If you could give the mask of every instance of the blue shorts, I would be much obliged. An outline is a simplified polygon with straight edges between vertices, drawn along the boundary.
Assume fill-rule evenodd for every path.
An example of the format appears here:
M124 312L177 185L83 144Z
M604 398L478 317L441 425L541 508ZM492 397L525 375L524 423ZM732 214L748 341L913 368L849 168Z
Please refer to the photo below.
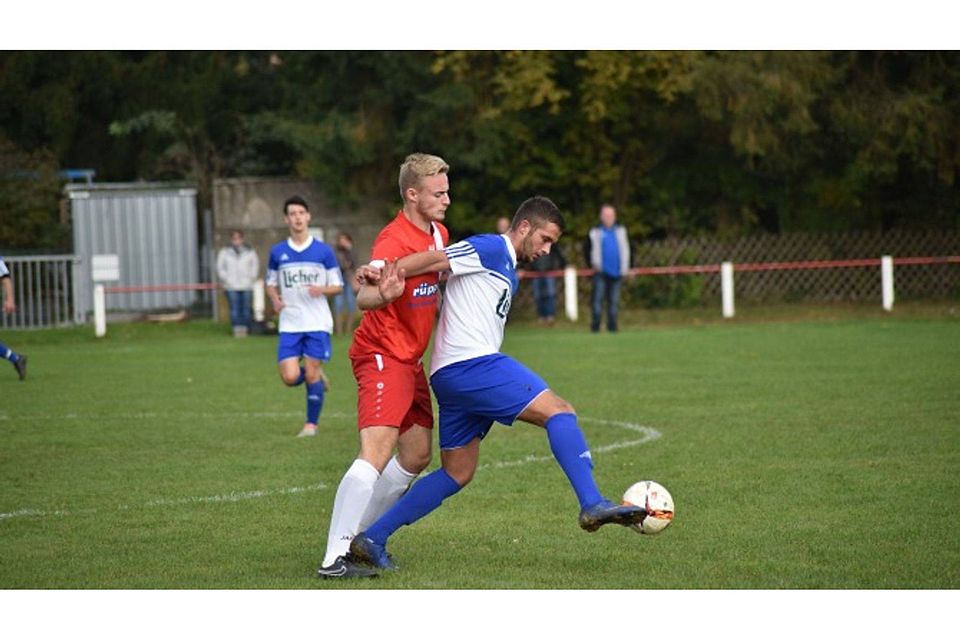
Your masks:
M521 412L539 395L548 389L548 385L538 375L511 357L499 353L463 361L445 366L431 376L430 382L439 405L439 442L441 450L459 448L467 445L475 438L484 438L491 428L494 421L510 426Z
M321 331L310 332L280 333L277 354L278 362L289 358L305 356L316 360L329 361L331 357L331 348L330 333Z

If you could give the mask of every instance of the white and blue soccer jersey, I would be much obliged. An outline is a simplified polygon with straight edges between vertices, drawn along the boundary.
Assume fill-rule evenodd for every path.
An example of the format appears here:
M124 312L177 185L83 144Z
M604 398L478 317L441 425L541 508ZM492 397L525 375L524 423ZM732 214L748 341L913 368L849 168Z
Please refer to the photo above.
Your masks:
M311 297L308 290L310 286L343 286L343 281L336 257L330 246L311 237L305 245L297 247L290 239L275 245L271 250L267 270L266 285L277 287L285 307L280 311L279 333L291 333L321 331L333 333L333 319L326 296Z
M505 235L486 234L469 237L444 249L450 264L450 275L448 279L431 358L431 374L448 365L477 357L498 353L503 340L504 329L511 302L519 283L516 271L517 259L513 246Z
M10 275L9 271L2 257L0 257L0 278L6 277Z

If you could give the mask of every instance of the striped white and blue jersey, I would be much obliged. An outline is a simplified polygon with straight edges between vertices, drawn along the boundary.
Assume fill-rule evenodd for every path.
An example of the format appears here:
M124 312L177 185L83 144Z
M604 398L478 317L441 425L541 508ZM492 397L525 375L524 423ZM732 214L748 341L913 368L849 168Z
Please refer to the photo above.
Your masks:
M515 251L506 235L484 234L470 237L444 249L450 264L450 276L447 283L431 358L431 375L444 366L482 356L498 353L503 340L504 329L511 302L519 283L516 271L517 259Z
M267 270L266 285L276 287L285 305L280 314L278 332L283 333L293 333L319 331L333 333L333 319L326 296L311 297L308 290L310 286L343 286L343 280L335 254L329 245L311 237L303 246L297 246L289 239L275 245L271 250Z

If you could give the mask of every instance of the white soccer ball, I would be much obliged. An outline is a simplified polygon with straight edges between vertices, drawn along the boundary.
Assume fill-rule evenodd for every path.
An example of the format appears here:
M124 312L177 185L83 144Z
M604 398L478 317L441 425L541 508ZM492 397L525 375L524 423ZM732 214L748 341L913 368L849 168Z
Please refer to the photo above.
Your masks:
M656 534L666 528L673 520L675 511L673 497L663 486L653 481L641 481L628 488L623 497L623 503L632 505L640 506L646 509L647 515L641 522L630 526L641 534Z

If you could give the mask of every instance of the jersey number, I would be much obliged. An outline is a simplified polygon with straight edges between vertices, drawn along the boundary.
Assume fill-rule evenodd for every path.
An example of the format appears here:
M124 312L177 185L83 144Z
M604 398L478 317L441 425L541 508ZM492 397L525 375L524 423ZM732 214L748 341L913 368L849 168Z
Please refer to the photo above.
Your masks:
M498 301L496 309L496 314L501 318L506 318L509 312L512 298L511 298L509 289L504 289L504 290Z

